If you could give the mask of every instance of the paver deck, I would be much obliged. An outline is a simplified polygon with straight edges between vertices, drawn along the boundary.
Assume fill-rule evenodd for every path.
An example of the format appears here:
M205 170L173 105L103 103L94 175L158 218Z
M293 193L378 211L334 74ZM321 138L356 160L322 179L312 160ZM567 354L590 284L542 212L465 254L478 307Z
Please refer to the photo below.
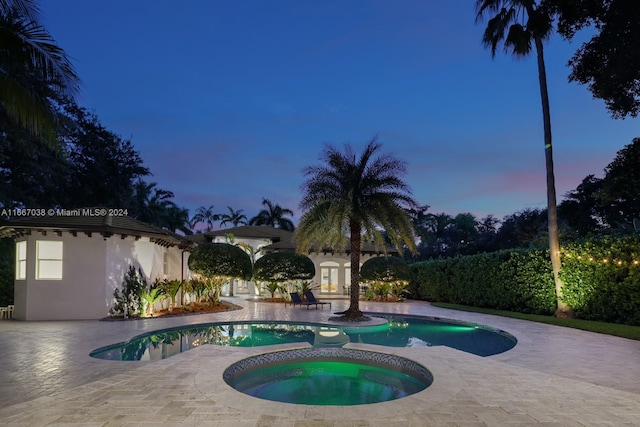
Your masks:
M232 298L232 302L245 307L241 310L212 314L119 322L83 321L30 322L0 321L0 426L139 426L165 425L216 426L336 426L500 426L504 425L605 426L640 425L640 342L572 329L480 314L459 312L433 307L427 303L412 301L395 304L361 302L361 309L368 312L410 314L465 320L502 329L517 337L518 345L508 352L484 358L445 347L394 348L352 343L346 346L398 354L423 364L434 374L434 383L423 392L390 402L345 407L296 405L267 401L244 395L226 385L221 379L223 370L232 363L248 356L272 350L277 347L238 348L207 345L156 362L124 362L93 359L88 354L93 349L125 340L142 333L168 327L227 320L277 320L326 321L332 315L331 311L298 309L278 304ZM334 311L345 310L349 301L332 300Z

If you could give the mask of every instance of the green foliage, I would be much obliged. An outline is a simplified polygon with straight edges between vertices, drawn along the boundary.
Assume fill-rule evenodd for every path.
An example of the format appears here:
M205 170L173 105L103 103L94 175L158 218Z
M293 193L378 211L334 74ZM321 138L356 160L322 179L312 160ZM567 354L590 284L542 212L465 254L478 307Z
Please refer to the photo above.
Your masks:
M346 145L344 153L332 146L326 146L321 158L324 164L305 168L304 194L300 205L304 212L296 232L298 251L317 250L327 247L334 249L345 249L349 246L352 271L350 305L344 315L348 318L357 318L362 316L359 306L358 291L360 278L359 269L361 252L364 242L384 250L391 243L400 253L406 248L415 253L415 239L411 220L405 209L418 205L410 195L409 186L401 179L406 172L406 164L392 155L380 153L381 145L374 137L358 157L350 145Z
M533 313L549 314L555 310L556 300L552 272L547 250L510 250L464 257L427 261L412 265L413 279L410 291L419 298L425 300L494 308Z
M608 236L577 244L572 244L563 248L563 262L562 279L565 284L563 298L575 311L577 316L584 319L595 320L633 325L640 325L640 255L640 238L636 236L617 238Z
M370 287L365 293L365 299L372 301L372 300L379 301L386 301L390 300L390 297L392 285L390 282L380 281L368 282Z
M271 253L267 253L256 261L253 267L253 276L256 280L281 282L292 280L309 280L315 276L315 267L313 261L305 255L292 252L275 252Z
M183 280L172 280L166 279L161 282L162 289L165 295L170 298L170 304L169 309L170 311L175 307L176 303L175 299L179 291L184 287L185 281Z
M617 152L616 157L605 167L605 175L601 182L601 188L597 195L598 202L604 212L605 221L612 227L624 223L631 224L634 218L640 217L640 138L634 138L632 142Z
M250 256L240 248L226 243L206 243L198 245L191 253L188 262L189 270L206 278L212 279L216 277L223 277L227 279L236 278L246 280L250 280L252 275L252 266Z
M0 306L6 306L14 303L15 256L15 244L13 239L7 238L0 238Z
M153 316L154 304L166 298L165 290L162 285L162 282L157 281L148 289L146 289L141 292L140 297L143 303L144 311L146 315Z
M271 227L283 229L289 231L294 231L294 225L292 221L285 217L294 215L292 210L284 208L277 204L273 204L270 200L263 198L262 203L265 208L260 211L257 215L249 220L249 225L271 226Z
M109 312L113 316L123 316L125 317L138 315L143 312L143 302L142 295L147 289L147 282L141 270L136 270L134 266L130 266L125 274L122 289L116 289L113 295L116 302Z
M404 259L398 257L387 256L383 257L373 257L364 262L359 273L363 281L383 281L387 282L408 281L410 280L411 274L409 267Z
M318 285L308 280L301 280L296 283L295 288L298 293L303 297L307 291L313 291L313 290L318 288Z
M285 286L278 282L272 281L273 282L268 282L263 285L263 288L271 294L271 298L275 298L275 296L276 292L280 292L281 294L285 294L286 291Z
M385 301L389 300L394 301L400 300L407 291L406 289L411 277L411 272L408 265L402 258L388 256L390 257L379 257L371 258L363 263L360 273L362 281L370 285L370 289L365 294L365 299L370 300Z
M543 0L543 4L558 15L558 31L563 37L572 40L577 31L591 26L591 39L580 46L568 64L572 69L568 80L587 85L594 97L602 99L613 118L636 117L640 111L640 57L637 52L640 41L640 27L638 23L640 12L637 1L585 0Z
M204 280L196 279L195 278L185 282L183 286L184 286L184 292L193 295L195 302L200 303L204 298L207 293L207 286Z
M417 263L411 266L414 276L411 290L416 297L425 300L537 314L552 314L556 301L550 264L546 250L509 250L485 254ZM562 300L571 307L578 318L633 325L640 325L640 236L630 236L619 238L608 236L565 245L562 251L563 267L560 274L564 284Z
M59 47L45 28L38 23L35 2L19 1L0 1L0 27L2 31L2 50L0 50L0 73L2 80L0 87L0 113L35 136L53 143L53 130L56 121L52 112L54 103L51 99L51 94L65 94L73 97L79 88L79 79L65 51Z

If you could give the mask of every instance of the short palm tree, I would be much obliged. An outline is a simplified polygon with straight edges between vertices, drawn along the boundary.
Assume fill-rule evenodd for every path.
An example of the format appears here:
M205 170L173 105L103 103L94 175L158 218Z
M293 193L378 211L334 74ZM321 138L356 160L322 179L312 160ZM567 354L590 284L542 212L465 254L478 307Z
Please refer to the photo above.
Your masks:
M293 222L284 216L292 216L294 211L284 208L277 204L274 204L269 200L263 197L262 204L265 208L260 211L256 216L250 219L249 224L252 225L265 225L290 231L294 230Z
M539 8L536 0L476 0L477 22L490 14L482 40L485 46L491 48L492 56L495 56L498 45L502 43L506 51L510 51L515 56L528 56L535 45L543 116L547 192L547 205L550 254L556 290L557 302L557 308L556 315L563 316L570 314L570 309L562 300L562 282L559 276L561 266L558 231L558 222L552 144L550 110L543 47L543 40L548 38L552 30L552 20L550 16Z
M45 135L52 141L55 114L45 91L44 87L60 95L71 97L78 91L79 79L74 70L69 59L63 49L56 45L55 41L43 26L37 22L38 10L33 0L0 0L0 109L14 122L27 129L34 135L39 136Z
M304 213L296 232L296 239L299 251L320 250L326 247L346 250L350 244L351 274L350 306L344 314L345 318L352 319L363 317L359 307L359 274L362 243L370 243L381 249L386 249L385 236L401 253L405 247L415 252L414 234L410 218L405 209L418 206L410 195L409 186L400 178L406 171L406 164L389 154L378 154L381 146L374 137L367 145L358 159L351 146L346 145L344 154L332 146L326 146L320 158L324 164L305 168L303 172L307 179L302 186L303 196L300 206Z

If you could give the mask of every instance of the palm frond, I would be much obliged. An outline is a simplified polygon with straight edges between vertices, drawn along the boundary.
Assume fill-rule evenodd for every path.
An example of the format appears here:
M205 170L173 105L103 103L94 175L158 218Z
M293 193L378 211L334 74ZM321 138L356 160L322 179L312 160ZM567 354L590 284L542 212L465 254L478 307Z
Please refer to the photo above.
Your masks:
M0 14L7 15L11 11L15 11L20 15L25 17L32 21L37 21L39 14L39 8L34 0L0 0Z

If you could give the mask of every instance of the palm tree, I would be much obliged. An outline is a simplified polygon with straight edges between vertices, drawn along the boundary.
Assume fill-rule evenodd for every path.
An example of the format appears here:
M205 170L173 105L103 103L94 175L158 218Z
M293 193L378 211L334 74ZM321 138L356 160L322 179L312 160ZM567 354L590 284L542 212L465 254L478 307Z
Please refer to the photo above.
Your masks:
M293 216L293 211L289 209L283 208L277 204L273 204L270 200L263 198L262 203L267 208L261 210L256 216L250 219L249 224L252 225L264 225L291 231L295 228L292 221L284 216Z
M247 224L247 217L242 213L244 209L240 209L236 211L229 206L227 206L229 213L227 214L221 214L219 217L220 221L220 226L223 226L229 223L236 227L241 224Z
M485 46L491 48L492 56L495 56L498 44L503 43L506 51L510 51L514 56L526 56L531 54L533 45L536 52L543 117L547 190L547 205L550 255L551 259L557 299L557 306L556 315L564 317L571 314L571 310L562 300L562 291L563 285L559 275L561 266L558 231L558 221L553 160L551 126L549 101L543 47L543 40L548 38L552 30L552 20L550 16L539 9L536 0L476 0L477 22L487 15L493 15L488 21L482 40Z
M356 319L362 316L359 306L359 271L362 243L371 243L380 248L386 248L385 237L402 252L405 246L415 253L414 234L410 218L405 209L418 206L411 196L407 184L399 177L406 172L405 163L388 154L378 155L381 145L374 137L366 146L361 156L357 158L350 145L346 145L344 154L332 146L326 146L321 156L324 165L307 167L302 171L307 178L302 187L303 197L300 206L304 213L296 233L299 252L327 247L346 249L350 242L351 278L350 307L344 314L345 318Z
M213 223L219 220L219 215L213 212L214 206L212 205L208 207L202 206L196 209L196 213L192 219L192 224L194 228L199 223L204 223L206 226L206 232L210 232L213 228Z
M33 0L0 0L0 99L0 109L14 122L27 129L35 136L45 136L49 140L53 140L54 119L55 115L51 103L48 98L44 87L59 95L71 97L78 91L79 80L64 50L59 47L46 29L37 22L38 10Z
M172 203L173 205L167 206L165 214L165 225L168 230L173 232L180 231L185 235L189 235L193 234L193 233L189 219L189 211L185 208L181 208L176 205Z
M134 192L132 200L133 210L132 216L136 219L160 227L167 227L167 217L169 209L176 207L175 203L170 200L175 195L170 191L157 188L157 183L148 183L140 179L134 183Z

